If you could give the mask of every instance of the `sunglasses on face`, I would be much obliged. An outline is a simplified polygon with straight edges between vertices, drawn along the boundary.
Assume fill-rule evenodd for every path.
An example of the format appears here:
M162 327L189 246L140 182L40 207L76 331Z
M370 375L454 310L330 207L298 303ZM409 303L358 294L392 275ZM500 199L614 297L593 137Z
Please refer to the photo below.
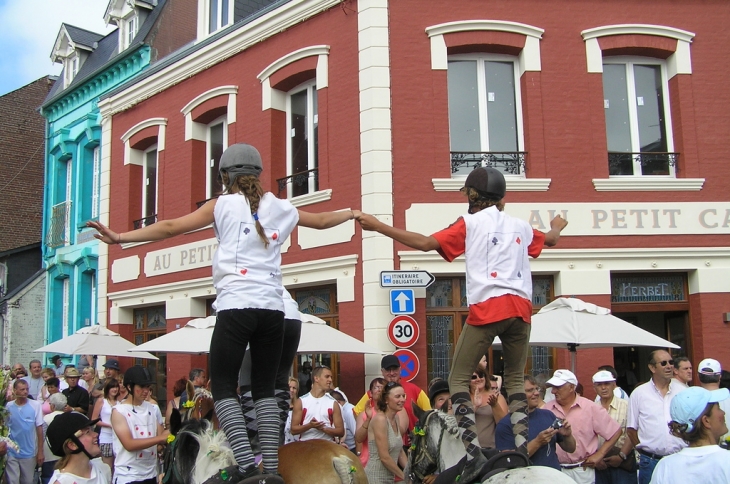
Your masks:
M666 360L659 362L657 362L653 365L656 366L660 365L663 367L668 366L666 365L674 366L674 360L672 359L668 360Z

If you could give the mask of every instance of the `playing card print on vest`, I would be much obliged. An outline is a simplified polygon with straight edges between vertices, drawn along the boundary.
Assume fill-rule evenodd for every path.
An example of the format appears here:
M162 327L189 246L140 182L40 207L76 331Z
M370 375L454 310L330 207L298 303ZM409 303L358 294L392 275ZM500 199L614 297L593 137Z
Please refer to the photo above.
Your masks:
M525 247L524 247L519 233L492 233L490 232L488 236L490 242L487 254L487 271L490 279L495 280L504 280L521 279L522 275Z

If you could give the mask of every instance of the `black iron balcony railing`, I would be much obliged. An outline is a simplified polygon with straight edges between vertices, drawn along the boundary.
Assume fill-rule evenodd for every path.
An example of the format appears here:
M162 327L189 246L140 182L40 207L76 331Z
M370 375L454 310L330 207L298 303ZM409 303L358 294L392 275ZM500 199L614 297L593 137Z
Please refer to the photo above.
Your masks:
M609 175L634 175L634 167L637 162L641 165L643 175L670 175L669 167L676 167L680 153L662 152L608 152Z
M282 178L276 180L278 184L278 191L279 197L290 183L292 187L292 197L309 193L308 185L310 180L314 179L314 191L318 190L318 168L313 169L293 174L289 176Z
M523 174L526 169L526 152L455 152L451 151L451 169L452 173L456 173L463 167L474 169L478 167L490 167L495 168L507 174Z
M64 201L52 207L51 221L47 235L47 239L46 244L51 248L61 247L70 243L70 232L69 227L72 201Z
M157 214L155 214L150 216L142 218L138 220L133 221L133 226L134 230L142 228L155 223L156 222Z
M211 200L218 198L217 196L200 201L196 202L196 208L200 208L206 203Z

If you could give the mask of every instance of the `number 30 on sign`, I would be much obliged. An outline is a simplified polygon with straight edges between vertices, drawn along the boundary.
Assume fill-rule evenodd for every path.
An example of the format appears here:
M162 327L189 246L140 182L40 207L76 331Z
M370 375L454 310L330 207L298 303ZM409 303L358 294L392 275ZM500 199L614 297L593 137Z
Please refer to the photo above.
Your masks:
M392 344L399 348L409 348L415 344L419 337L419 327L414 318L406 315L401 315L393 318L388 328L388 338Z

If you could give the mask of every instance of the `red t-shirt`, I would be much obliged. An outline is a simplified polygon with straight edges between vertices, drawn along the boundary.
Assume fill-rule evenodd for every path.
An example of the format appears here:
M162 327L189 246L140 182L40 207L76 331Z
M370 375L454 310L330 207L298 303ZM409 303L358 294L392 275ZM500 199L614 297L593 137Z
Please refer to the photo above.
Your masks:
M517 295L507 294L502 296L494 297L478 303L469 305L469 312L467 323L473 325L483 325L514 317L519 317L527 322L531 322L532 308L532 302ZM461 216L457 221L447 228L431 235L440 243L439 253L444 259L450 262L465 253L466 227L464 220ZM533 238L528 248L528 256L535 258L539 256L544 246L545 234L533 229Z

